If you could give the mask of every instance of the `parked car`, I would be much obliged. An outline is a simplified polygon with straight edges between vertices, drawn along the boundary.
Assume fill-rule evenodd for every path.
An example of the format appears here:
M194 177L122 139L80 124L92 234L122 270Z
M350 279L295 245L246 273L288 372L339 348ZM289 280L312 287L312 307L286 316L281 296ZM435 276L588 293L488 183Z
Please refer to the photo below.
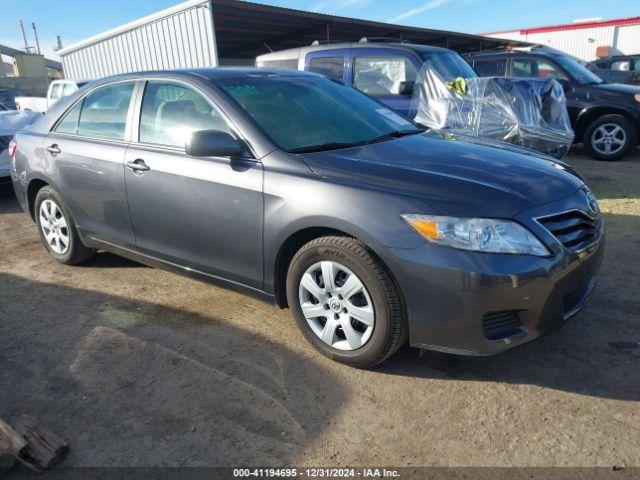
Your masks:
M10 183L11 179L10 174L10 150L9 145L15 134L19 130L42 117L39 113L19 111L7 108L0 102L0 184Z
M619 160L626 156L638 143L640 132L640 88L628 85L616 84L608 84L573 58L555 51L549 51L543 48L533 48L525 50L516 49L476 52L464 56L481 76L491 76L536 77L553 78L561 83L564 88L570 120L576 135L576 143L582 143L588 154L599 160Z
M63 80L53 80L49 86L46 97L28 97L20 96L15 98L16 104L18 109L44 113L57 101L72 94L87 83L87 81Z
M587 68L595 73L604 80L611 83L622 83L634 85L640 85L640 53L639 55L619 56L614 56L594 61L587 64Z
M380 39L363 39L357 43L335 43L321 44L316 42L311 46L280 51L262 55L256 58L256 67L279 67L312 72L324 75L336 82L351 86L365 94L374 98L399 113L409 117L412 110L412 99L415 83L422 66L426 63L437 72L444 81L448 82L460 77L465 78L478 77L471 67L455 52L444 48L406 43L402 43L398 40Z
M16 109L15 98L21 95L19 91L14 89L0 88L0 104L3 104L6 108L11 109Z
M130 74L104 79L56 104L41 121L15 135L12 173L17 198L36 223L46 249L58 262L77 265L103 250L252 293L289 307L306 339L325 356L354 366L369 367L386 359L407 339L416 347L470 355L490 355L524 343L560 327L583 307L594 287L604 250L603 227L597 201L579 176L565 164L438 136L421 128L359 92L318 75L275 69L206 69L202 70Z

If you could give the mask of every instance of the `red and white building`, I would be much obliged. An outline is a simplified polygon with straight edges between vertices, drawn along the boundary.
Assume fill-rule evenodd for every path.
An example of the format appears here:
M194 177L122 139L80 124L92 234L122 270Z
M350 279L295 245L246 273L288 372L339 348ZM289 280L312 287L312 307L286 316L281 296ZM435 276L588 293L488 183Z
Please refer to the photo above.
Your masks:
M482 34L491 37L523 41L548 46L567 53L585 61L592 61L600 56L640 54L640 16L608 20L595 19L579 20L569 24L558 25L494 32Z

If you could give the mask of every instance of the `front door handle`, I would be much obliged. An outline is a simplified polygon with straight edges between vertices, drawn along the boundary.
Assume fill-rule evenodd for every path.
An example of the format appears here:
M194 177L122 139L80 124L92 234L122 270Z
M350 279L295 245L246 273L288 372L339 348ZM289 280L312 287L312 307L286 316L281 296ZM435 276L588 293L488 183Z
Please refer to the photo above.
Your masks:
M149 171L150 167L146 165L146 163L141 159L137 159L131 162L127 162L126 161L125 166L135 172L140 172Z
M53 144L50 146L46 147L46 150L51 154L59 154L61 153L61 149L59 148L57 144Z

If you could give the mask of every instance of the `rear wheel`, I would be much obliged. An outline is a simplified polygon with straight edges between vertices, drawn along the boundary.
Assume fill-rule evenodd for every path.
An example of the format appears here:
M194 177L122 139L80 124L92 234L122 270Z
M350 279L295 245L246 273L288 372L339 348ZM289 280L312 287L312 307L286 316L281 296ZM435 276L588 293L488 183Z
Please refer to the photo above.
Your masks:
M72 265L80 263L94 256L95 251L84 246L81 242L74 223L59 195L49 186L45 186L38 192L35 202L36 221L41 238L45 246L53 258L62 263Z
M371 367L381 362L397 350L406 339L407 331L405 316L399 291L387 272L377 259L357 240L346 237L324 237L312 241L303 246L294 257L290 265L287 277L287 299L295 320L308 341L325 356L343 363L362 368Z
M612 114L602 116L597 119L586 129L583 141L585 149L591 156L599 160L612 161L616 161L621 159L629 153L636 144L636 132L633 124L622 115Z

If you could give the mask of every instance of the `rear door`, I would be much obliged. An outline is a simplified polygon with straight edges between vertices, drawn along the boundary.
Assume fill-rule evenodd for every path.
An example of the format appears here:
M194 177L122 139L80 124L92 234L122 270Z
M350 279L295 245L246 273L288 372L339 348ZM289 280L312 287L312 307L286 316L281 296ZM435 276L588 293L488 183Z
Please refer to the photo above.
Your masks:
M43 154L46 158L51 178L55 178L58 183L56 187L62 194L70 209L78 228L83 234L123 246L134 246L134 241L124 187L124 156L128 142L128 127L132 113L132 100L136 82L130 80L97 87L75 103L64 115L45 139Z
M413 90L413 86L416 82L420 65L415 55L392 49L364 49L356 52L352 61L352 84L354 88L379 101L398 113L408 117L410 113Z
M217 157L199 158L191 157L185 153L185 142L190 132L200 130L219 130L227 132L239 138L224 115L204 92L192 85L172 80L149 80L145 86L134 136L135 140L126 152L125 165L125 180L129 207L138 250L151 256L182 266L258 288L262 288L262 224L263 220L262 165L249 152L242 158Z

